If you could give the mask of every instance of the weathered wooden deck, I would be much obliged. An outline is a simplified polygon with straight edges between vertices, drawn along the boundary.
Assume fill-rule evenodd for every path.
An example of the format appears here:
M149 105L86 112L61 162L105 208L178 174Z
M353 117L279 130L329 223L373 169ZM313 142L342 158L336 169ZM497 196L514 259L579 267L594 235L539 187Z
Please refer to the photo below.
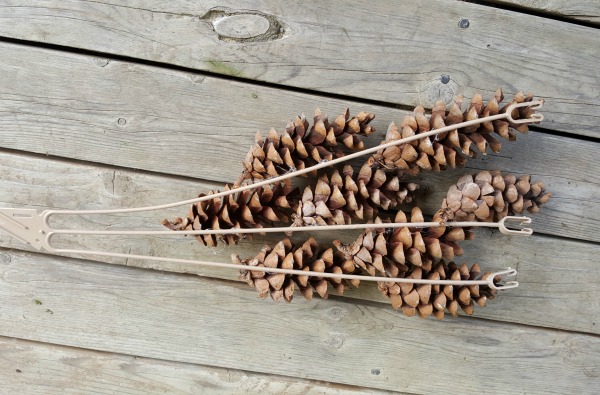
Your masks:
M502 153L469 162L468 168L429 176L422 182L432 193L423 203L429 214L436 209L446 188L467 170L496 169L542 178L554 197L534 219L535 235L528 239L499 238L480 230L479 242L465 242L465 261L477 261L490 270L516 266L520 285L470 316L439 321L408 318L391 309L373 285L340 296L308 302L297 298L290 304L262 301L233 271L128 260L97 261L40 254L4 234L0 235L0 394L101 393L245 393L328 394L400 392L409 394L450 393L598 394L600 388L600 6L598 2L508 0L468 2L441 0L400 2L376 1L267 1L5 0L0 5L0 206L66 209L111 208L157 204L186 199L236 179L255 131L282 128L291 117L318 107L330 115L344 109L374 111L379 132L392 120L399 121L410 107L477 91L489 96L500 85L509 95L523 89L546 99L544 123L513 143L504 143ZM231 253L253 255L265 240L209 249L190 239L164 237L136 238L87 237L70 240L70 246L228 262ZM92 217L69 222L74 225L104 228L151 226L160 229L159 219L180 214L185 208L116 217Z

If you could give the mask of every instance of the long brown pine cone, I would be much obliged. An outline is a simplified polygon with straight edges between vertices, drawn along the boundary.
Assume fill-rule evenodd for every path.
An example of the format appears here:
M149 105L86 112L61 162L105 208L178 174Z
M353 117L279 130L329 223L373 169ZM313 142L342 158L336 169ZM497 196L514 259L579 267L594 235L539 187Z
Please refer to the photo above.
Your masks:
M499 152L502 144L492 135L495 133L511 142L517 138L512 129L524 133L529 129L526 124L514 125L505 120L497 120L459 129L381 150L373 156L377 164L383 168L403 174L417 175L422 170L438 171L464 164L467 157L475 157L476 149L485 155L488 147L494 152ZM430 119L425 116L425 110L420 106L416 107L413 115L406 115L399 128L393 123L389 126L384 143L416 135L447 126L498 114L505 111L509 104L533 101L533 94L517 93L511 102L501 108L499 103L503 100L503 93L499 88L494 97L484 106L481 94L475 94L466 110L462 112L463 96L458 96L448 109L442 101L438 101L433 107ZM530 117L534 110L526 108L513 110L512 116L516 120Z
M265 179L286 173L291 170L300 170L323 161L343 156L344 152L339 146L343 146L350 150L361 150L365 147L360 137L362 135L367 136L374 132L374 128L368 124L375 118L374 114L363 112L351 117L348 109L342 114L336 117L332 122L317 109L315 113L313 125L311 126L304 116L299 116L292 122L288 123L286 130L279 135L275 129L271 129L265 139L259 132L256 136L256 142L249 152L243 164L244 170L234 185L240 185L244 180Z
M308 300L312 299L314 292L323 298L328 298L328 286L330 285L336 290L338 294L342 294L347 284L346 280L338 279L320 278L312 276L292 275L281 273L268 273L250 270L252 266L301 270L331 273L342 273L347 274L355 272L355 268L353 263L345 261L340 253L331 248L320 250L315 238L311 238L301 245L296 246L288 239L282 240L272 248L267 245L263 247L258 255L251 259L241 259L236 255L232 255L232 263L249 265L249 270L240 271L242 276L250 286L256 288L261 298L265 298L270 295L273 300L278 301L283 299L288 303L292 300L295 288L298 287L302 295ZM352 284L358 286L359 282L353 279Z
M537 213L542 205L550 199L552 193L546 192L542 181L531 182L531 175L524 175L517 177L511 174L503 175L498 171L482 171L474 175L466 175L460 178L456 184L450 187L446 197L443 201L441 208L448 220L465 221L498 221L508 215L520 214L526 211L532 214Z
M233 263L248 265L248 270L242 270L241 274L248 284L257 290L261 299L270 296L274 301L284 300L289 303L293 298L296 287L306 299L311 300L315 291L323 298L327 298L329 285L341 295L347 285L346 280L321 278L314 276L291 275L282 273L268 273L250 270L252 266L262 267L292 269L321 272L353 274L359 272L359 267L368 270L365 265L356 260L349 260L346 254L338 252L331 248L321 250L313 237L296 247L287 239L282 240L273 247L265 246L256 257L249 259L241 259L236 255L231 256ZM474 303L484 307L488 299L493 299L495 291L487 286L475 285L462 286L401 284L393 282L378 282L378 288L385 296L389 297L393 307L400 310L408 316L418 315L425 318L432 314L438 319L442 319L446 311L454 316L458 315L459 308L468 314L473 314ZM420 279L425 278L433 280L465 280L488 279L490 272L480 276L480 265L474 264L469 270L465 264L458 267L454 262L446 263L440 260L428 270L417 266L402 266L404 271L393 277ZM386 254L380 239L372 242L379 245L372 250ZM352 285L359 286L359 281L351 280Z
M472 239L474 235L469 229L461 228L445 229L442 235L438 237L418 229L401 228L394 230L386 240L385 232L378 233L374 241L372 231L365 232L355 243L360 245L360 249L352 256L352 252L356 251L356 244L349 247L353 250L348 252L347 247L337 244L345 253L344 258L352 257L355 263L364 269L371 275L380 275L401 278L440 280L467 280L488 279L489 272L480 277L480 269L478 264L474 264L469 270L465 263L459 267L453 262L446 264L445 260L451 260L456 255L462 255L462 250L456 242L467 238ZM493 299L495 291L487 286L475 285L454 286L450 285L434 285L387 282L378 282L378 287L384 296L388 297L394 309L399 309L407 316L418 315L424 319L431 315L441 320L447 310L453 317L458 315L459 307L467 314L472 315L475 303L485 308L487 299ZM412 222L421 222L420 213L413 210ZM403 217L397 222L405 222ZM373 244L372 250L367 249Z
M393 308L401 311L408 316L413 316L417 314L422 318L426 318L431 315L440 320L444 317L446 310L453 316L458 316L459 308L469 315L473 314L475 304L485 308L488 299L493 299L495 295L495 290L486 285L463 285L459 286L447 285L415 284L409 283L379 282L378 286L381 292L390 299ZM459 266L452 261L447 264L442 260L429 271L425 271L419 267L414 267L403 277L414 279L445 280L487 280L492 273L486 273L480 276L480 266L475 262L470 268L464 263Z
M161 223L170 229L177 231L186 230L217 229L248 228L259 228L271 225L276 222L287 222L294 211L292 207L297 205L297 189L293 189L290 180L286 180L277 184L240 192L221 198L200 202L190 205L187 216L183 218L179 217L172 221L165 219ZM220 239L228 245L237 243L242 236L237 234L219 235L199 235L194 237L207 246L216 246ZM227 185L224 190L230 190ZM200 198L206 194L200 194Z
M417 189L418 185L414 183L404 183L400 181L398 176L386 174L382 169L373 171L369 163L365 163L357 174L350 165L345 165L341 174L336 168L329 177L325 174L320 176L315 186L307 186L297 207L294 217L294 226L319 225L332 225L351 224L353 219L366 220L372 220L376 215L379 208L387 210L390 206L412 201L412 192Z
M375 230L367 229L351 244L345 245L336 240L334 244L343 255L346 260L351 261L358 267L363 269L372 276L380 275L392 277L401 276L413 267L420 267L428 271L432 269L433 265L443 259L447 261L453 260L455 256L461 256L463 251L457 242L467 239L471 239L475 236L469 229L457 227L422 228L402 227L390 229L379 228ZM415 222L425 222L422 211L418 207L414 207L408 219L404 212L398 210L394 223ZM442 217L438 214L433 220L441 221ZM377 218L376 223L382 223Z

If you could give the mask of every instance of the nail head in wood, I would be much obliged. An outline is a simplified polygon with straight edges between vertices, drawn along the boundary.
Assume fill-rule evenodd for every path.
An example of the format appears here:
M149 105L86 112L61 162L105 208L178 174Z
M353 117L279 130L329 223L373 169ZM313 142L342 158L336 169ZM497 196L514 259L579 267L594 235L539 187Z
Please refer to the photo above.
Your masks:
M469 20L465 18L461 18L458 23L459 27L464 29L468 28L470 24Z

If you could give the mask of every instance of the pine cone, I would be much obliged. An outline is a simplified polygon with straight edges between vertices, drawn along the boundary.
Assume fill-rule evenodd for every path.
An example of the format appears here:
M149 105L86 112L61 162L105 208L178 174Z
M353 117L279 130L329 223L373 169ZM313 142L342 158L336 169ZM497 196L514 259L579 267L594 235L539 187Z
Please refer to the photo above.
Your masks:
M503 120L480 123L479 124L459 129L381 150L373 156L379 165L384 168L397 171L402 174L416 175L422 170L428 170L439 171L465 164L466 159L463 155L473 158L476 154L474 148L485 154L488 147L494 152L499 152L501 148L500 142L493 137L491 133L495 133L513 142L516 138L510 127L524 133L528 130L526 125L515 125ZM433 108L431 117L427 119L423 107L419 106L415 108L414 115L407 115L400 124L400 129L393 123L389 126L385 140L381 144L459 123L493 115L505 111L506 106L499 110L499 104L503 99L503 92L499 89L491 100L484 107L482 97L479 93L474 96L467 110L463 113L461 109L463 97L458 96L447 111L443 101L438 101ZM516 109L512 114L514 119L528 118L534 110L528 108ZM533 94L525 95L520 91L510 104L533 100Z
M481 171L474 176L468 175L463 176L455 185L451 186L442 204L442 209L449 220L464 221L498 221L508 215L519 214L526 210L530 213L537 213L542 205L550 199L551 194L545 191L542 181L531 182L531 177L527 175L516 177L510 174L504 176L498 171Z
M344 255L344 259L352 261L372 276L377 275L377 271L384 276L401 278L460 279L475 279L479 274L479 265L475 266L469 271L464 264L458 269L454 263L444 264L464 252L457 242L467 239L472 241L474 234L470 228L440 226L423 229L409 227L373 231L368 229L351 244L346 246L337 241L333 242ZM475 221L498 221L506 216L526 209L533 213L539 211L539 206L548 201L551 195L545 191L542 182L531 183L530 176L515 177L511 175L503 176L497 171L492 172L482 171L474 177L468 175L461 178L457 184L451 187L440 211L435 214L433 221L444 222L449 219ZM487 298L492 298L494 293L489 287L468 286L456 287L444 286L441 293L439 286L430 286L379 282L379 289L391 299L392 305L410 316L417 314L424 317L433 314L440 320L443 316L445 307L453 315L457 314L459 305L468 315L473 313L472 299L483 307ZM423 222L424 218L420 210L414 207L409 222ZM394 222L407 222L405 214L399 211Z
M440 143L434 136L382 149L372 156L380 168L391 170L399 174L417 175L422 170L442 171L449 167L453 168L464 165L466 159L456 153L455 147ZM414 111L415 116L407 115L400 125L400 131L393 121L389 126L383 144L412 136L418 133L429 131L429 126L423 126L421 131L417 123L417 119L424 125L429 122L425 116L423 107L418 106ZM438 102L435 107L443 106L443 102ZM438 123L435 128L446 126Z
M325 174L319 178L315 187L306 187L296 213L294 226L316 225L350 224L353 218L363 220L372 220L377 212L376 208L380 207L386 210L391 206L395 206L403 202L412 202L412 192L418 188L417 184L400 182L398 176L387 174L381 169L373 171L371 167L372 161L368 161L363 165L358 174L354 173L353 168L349 165L344 166L342 174L336 169L330 177Z
M279 268L321 272L350 274L355 272L354 263L345 261L342 256L331 248L319 250L317 242L314 238L310 238L300 246L294 246L289 239L282 240L273 247L265 246L255 258L242 260L236 255L232 256L232 263L273 268ZM314 276L290 275L282 273L268 273L249 270L240 271L242 276L249 285L257 289L261 298L266 298L269 294L273 300L278 301L282 298L287 302L291 302L295 288L298 287L305 298L311 300L314 292L326 299L328 296L328 285L332 286L341 295L347 284L346 280L338 279L321 278ZM353 279L352 284L358 286L359 282Z
M373 277L378 270L382 275L393 277L415 266L428 270L441 259L452 261L455 256L461 256L463 251L457 242L474 239L474 234L470 228L443 226L422 229L406 227L386 230L365 230L359 238L349 245L344 245L338 241L333 241L337 248L345 255L345 259L355 261L356 265L364 269ZM450 188L447 196L442 203L442 208L433 217L434 222L445 222L449 220L482 221L497 221L508 215L521 212L526 209L532 213L539 211L540 205L547 202L552 194L545 192L542 181L531 183L529 176L516 177L511 175L503 176L497 171L492 172L482 171L473 178L469 175L462 177L457 184ZM424 217L419 207L414 207L410 216L410 222L424 222ZM409 222L404 212L398 211L394 221L398 223ZM375 222L383 222L377 218Z
M443 318L446 310L453 316L458 316L459 306L467 315L472 315L474 304L485 307L488 299L493 299L495 295L495 290L486 285L464 285L460 286L383 282L378 282L378 287L381 292L390 299L393 308L401 311L408 316L413 316L417 314L424 319L433 314L439 321ZM470 269L464 263L459 267L453 261L447 264L443 261L439 261L430 271L426 271L419 267L413 267L410 271L402 273L402 278L441 280L471 280L488 279L491 273L486 273L480 277L480 268L478 264L473 264Z
M273 247L265 246L255 258L242 260L236 255L232 256L232 263L248 265L250 269L241 271L242 276L250 286L256 288L261 298L269 296L276 301L283 299L289 303L293 298L294 292L297 286L305 298L311 300L315 291L323 298L328 298L328 286L331 285L341 295L347 285L346 280L321 278L314 276L290 275L282 273L268 273L250 270L252 266L306 270L321 272L352 274L356 272L356 262L345 258L342 254L336 253L333 249L319 250L316 240L312 238L295 248L289 239L282 240ZM446 309L452 316L457 316L459 307L467 314L472 315L475 302L484 308L488 299L493 299L496 292L487 286L475 285L462 286L405 284L390 282L378 282L379 290L389 298L394 308L399 309L408 316L419 314L423 319L433 314L437 319L443 319ZM480 270L479 265L473 264L470 271L465 263L459 267L453 262L446 264L442 259L429 270L414 266L393 277L418 279L425 278L435 280L468 280L487 279L490 273L479 276ZM354 287L359 285L359 280L351 280Z
M373 230L367 229L351 244L345 245L336 240L334 244L343 255L345 260L353 261L357 267L361 267L368 273L374 277L379 272L382 276L396 277L414 266L421 267L425 270L431 270L434 264L443 259L450 261L456 256L462 255L463 250L456 242L473 238L473 234L469 229L440 227L432 228L419 228L402 227L402 228ZM411 211L410 222L424 222L423 214L419 208L415 207ZM409 222L404 212L400 211L396 214L395 223ZM441 214L434 217L434 221L441 221ZM378 217L375 222L382 223Z
M186 218L177 218L172 221L165 219L161 223L170 229L177 231L184 230L217 229L248 228L258 228L278 222L289 221L289 215L293 212L292 205L296 205L295 201L298 189L292 189L290 181L287 180L278 184L266 186L253 190L248 190L224 197L196 203L191 205ZM197 240L208 246L216 246L219 239L228 245L237 243L241 236L234 234L226 235L201 235L195 236ZM199 197L206 196L200 193ZM226 185L225 190L230 189ZM215 193L212 190L209 194Z
M240 185L245 179L264 179L283 174L289 171L304 169L322 161L344 156L344 152L339 148L340 144L351 150L363 150L364 144L358 136L362 135L367 136L374 132L374 128L368 124L375 118L374 114L362 112L351 118L348 108L344 114L340 115L332 122L317 109L315 113L313 126L309 128L309 123L304 116L298 117L287 125L286 130L279 135L274 129L270 130L267 137L263 139L259 131L256 136L256 143L248 153L244 165L243 173L234 185Z

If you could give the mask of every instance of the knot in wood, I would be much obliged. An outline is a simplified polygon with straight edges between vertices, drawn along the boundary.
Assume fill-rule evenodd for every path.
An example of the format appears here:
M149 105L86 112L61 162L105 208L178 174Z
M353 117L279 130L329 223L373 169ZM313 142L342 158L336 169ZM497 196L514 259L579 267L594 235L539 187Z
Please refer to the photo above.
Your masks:
M213 9L206 13L201 19L208 22L221 41L234 43L247 42L259 42L275 40L281 38L284 32L283 24L274 16L256 11L242 11L220 8L222 9Z
M327 347L335 350L339 349L343 346L344 342L344 340L341 336L337 335L331 335L326 341L326 345Z
M336 306L327 310L327 316L331 321L338 322L347 314L347 311L341 307L337 306Z
M0 253L0 263L5 264L9 264L12 262L12 258L10 254L6 253L2 253L1 255Z
M252 14L238 14L236 15L224 16L213 21L214 30L222 37L227 37L235 39L247 39L259 36L266 33L269 29L270 23L266 18L260 15Z

